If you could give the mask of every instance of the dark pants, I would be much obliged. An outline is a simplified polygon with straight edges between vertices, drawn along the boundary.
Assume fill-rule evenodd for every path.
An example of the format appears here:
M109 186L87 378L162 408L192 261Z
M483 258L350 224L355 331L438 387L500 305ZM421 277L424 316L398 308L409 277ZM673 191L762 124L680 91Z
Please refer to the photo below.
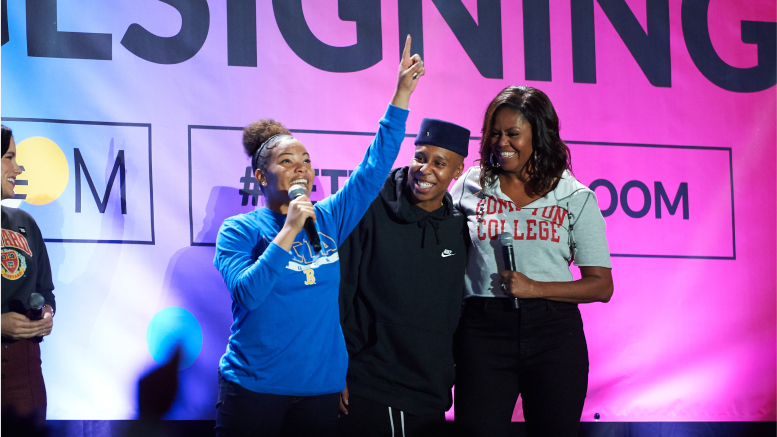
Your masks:
M588 376L588 353L580 314L577 305L537 299L522 301L520 310L511 310L508 298L467 298L456 336L455 419L480 435L489 437L506 436L517 399L521 394L528 436L576 436L587 390Z
M348 415L342 415L338 421L338 434L342 437L423 437L434 434L439 427L445 425L445 413L442 411L438 413L427 415L413 415L391 408L387 405L361 397L352 393L349 396Z
M40 348L38 339L25 339L9 342L4 340L2 344L2 399L2 432L12 434L11 429L28 431L45 429L47 398L41 367Z
M335 436L339 409L339 393L326 394L315 396L288 396L253 392L227 380L219 375L219 400L217 404L217 411L215 432L217 437L247 436L281 436L286 437Z

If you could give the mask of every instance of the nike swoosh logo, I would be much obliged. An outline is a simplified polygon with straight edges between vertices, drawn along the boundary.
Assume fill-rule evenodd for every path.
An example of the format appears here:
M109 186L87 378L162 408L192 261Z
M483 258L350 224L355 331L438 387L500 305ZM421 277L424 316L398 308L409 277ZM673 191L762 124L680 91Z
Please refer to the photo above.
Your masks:
M443 257L447 257L455 255L451 250L446 249L446 250L443 251L441 255Z

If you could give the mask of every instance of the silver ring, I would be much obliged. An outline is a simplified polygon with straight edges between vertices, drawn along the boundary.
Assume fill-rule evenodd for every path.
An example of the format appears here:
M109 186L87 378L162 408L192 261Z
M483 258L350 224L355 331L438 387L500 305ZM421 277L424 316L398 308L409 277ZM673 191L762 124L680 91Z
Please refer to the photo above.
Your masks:
M416 79L418 77L418 73L414 73L412 77L414 79Z
M503 282L503 284L501 284L501 289L504 291L506 291L506 286Z

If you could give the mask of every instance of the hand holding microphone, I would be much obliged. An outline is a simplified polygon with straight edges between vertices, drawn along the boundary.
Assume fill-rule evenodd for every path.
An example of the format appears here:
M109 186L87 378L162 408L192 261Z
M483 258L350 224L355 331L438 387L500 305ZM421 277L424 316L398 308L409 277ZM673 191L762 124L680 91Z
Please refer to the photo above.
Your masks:
M320 252L321 248L321 243L315 225L315 211L312 204L305 195L305 188L301 185L292 185L288 191L289 197L292 201L289 206L287 220L293 223L297 221L303 221L302 227L305 231L312 248L316 252Z
M24 309L19 312L13 310L9 312L2 314L2 336L8 338L15 340L46 336L51 333L53 326L53 321L51 308L46 309L45 299L38 293L32 292L28 301L30 309L26 311L26 315L21 313Z
M505 269L515 272L517 270L515 260L515 256L513 248L513 236L508 232L503 232L500 236L500 242L502 245L502 251ZM519 309L520 305L517 297L512 297L512 305L513 309ZM504 280L506 279L504 275L500 274L502 282L501 286L504 291L509 294Z
M29 304L30 308L29 319L33 321L39 320L43 318L43 307L45 304L45 300L41 294L34 292L29 296Z
M512 296L512 302L514 310L519 308L519 301L518 297L525 298L541 298L540 287L535 288L537 282L529 278L524 274L517 271L513 246L513 237L509 232L505 232L500 235L500 241L502 245L502 251L504 259L505 270L499 273L502 290L509 296Z

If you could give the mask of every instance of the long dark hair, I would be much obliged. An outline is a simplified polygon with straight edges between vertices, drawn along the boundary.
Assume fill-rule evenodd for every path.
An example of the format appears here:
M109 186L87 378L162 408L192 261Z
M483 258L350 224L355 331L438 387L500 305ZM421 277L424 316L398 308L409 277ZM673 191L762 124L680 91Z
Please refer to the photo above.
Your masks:
M533 152L526 167L527 180L525 186L528 195L544 195L554 187L556 178L560 178L565 170L571 170L571 152L559 135L559 120L554 108L547 95L538 89L526 86L509 86L501 91L488 106L484 118L480 151L480 158L481 173L479 182L482 188L494 184L502 170L497 164L497 158L493 156L491 134L495 115L499 109L507 107L520 113L531 126Z
M12 130L4 125L0 125L2 132L1 140L2 144L2 154L0 156L4 156L8 150L10 146L10 140L12 136Z

